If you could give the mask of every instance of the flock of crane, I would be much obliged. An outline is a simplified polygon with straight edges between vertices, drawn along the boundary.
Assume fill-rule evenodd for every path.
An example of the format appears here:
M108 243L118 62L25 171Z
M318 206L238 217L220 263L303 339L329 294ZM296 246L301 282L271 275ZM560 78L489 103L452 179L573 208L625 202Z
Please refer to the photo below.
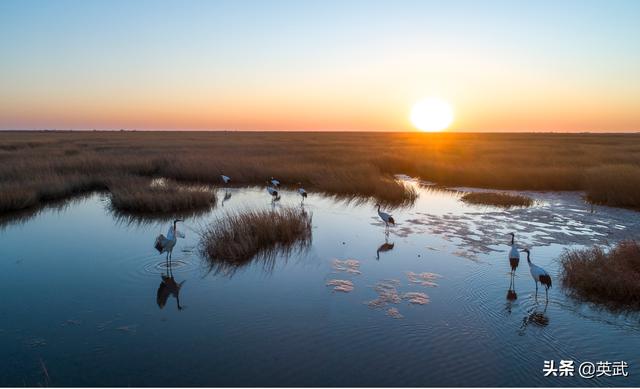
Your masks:
M267 181L267 185L266 189L268 193L272 198L275 201L280 199L278 189L280 185L280 181L272 177ZM297 192L301 197L303 202L307 197L307 193L305 189L301 187L301 183L298 183L298 187ZM221 174L221 179L224 184L227 184L231 182L231 177Z
M515 234L510 232L511 238L511 248L508 257L511 269L512 282L520 261L520 252L526 253L530 272L536 287L536 299L538 291L538 283L545 287L546 300L548 301L548 290L552 285L552 281L550 275L542 268L531 262L530 255L530 250L527 248L520 250L515 242ZM177 229L177 223L183 221L177 218L170 227L166 237L161 234L156 238L155 247L160 253L167 253L167 260L171 261L171 253L176 243L179 236L185 238ZM280 185L280 181L272 177L267 182L266 189L273 201L281 199L278 192ZM380 204L376 204L378 215L385 225L385 233L388 234L389 226L395 226L395 221L393 216L380 210ZM297 191L303 202L307 197L307 193L299 182ZM225 185L231 182L231 178L223 174L220 178Z

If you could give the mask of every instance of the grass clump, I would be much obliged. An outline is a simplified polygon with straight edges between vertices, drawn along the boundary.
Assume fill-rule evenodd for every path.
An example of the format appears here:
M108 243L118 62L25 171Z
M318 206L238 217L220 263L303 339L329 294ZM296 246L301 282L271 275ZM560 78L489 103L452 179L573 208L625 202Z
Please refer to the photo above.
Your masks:
M505 193L489 192L472 192L464 194L461 198L461 200L466 203L480 205L487 205L505 208L518 207L531 207L535 202L528 196Z
M168 180L153 180L136 177L130 177L123 179L116 179L108 186L111 193L111 206L115 211L133 214L172 214L210 208L217 200L214 192L205 188L183 186Z
M200 252L209 262L214 272L228 274L256 259L263 260L266 267L273 268L277 254L283 254L288 257L293 250L300 250L309 246L311 242L311 216L303 210L291 208L286 208L278 210L253 210L229 215L209 225L202 234L199 246Z
M591 248L565 251L560 259L562 270L561 280L563 286L569 289L576 298L602 305L614 310L629 309L640 310L640 246L636 240L627 240L620 242L607 252L601 247L595 246Z

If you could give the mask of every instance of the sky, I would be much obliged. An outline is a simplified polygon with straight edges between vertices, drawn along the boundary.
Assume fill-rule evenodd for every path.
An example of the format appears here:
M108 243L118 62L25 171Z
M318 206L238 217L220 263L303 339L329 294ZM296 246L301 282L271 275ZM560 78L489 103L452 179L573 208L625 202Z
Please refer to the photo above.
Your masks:
M449 131L640 131L640 1L379 1L256 1L32 0L1 0L0 5L0 129L110 129L321 130L415 131L408 115L415 101L432 96L445 100L453 106L455 118Z

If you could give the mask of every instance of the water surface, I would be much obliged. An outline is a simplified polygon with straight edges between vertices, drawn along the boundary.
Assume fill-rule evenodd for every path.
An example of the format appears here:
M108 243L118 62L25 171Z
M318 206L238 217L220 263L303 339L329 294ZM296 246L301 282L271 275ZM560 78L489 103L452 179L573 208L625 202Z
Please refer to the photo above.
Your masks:
M185 239L179 240L173 253L172 280L163 257L153 249L154 238L168 229L167 221L143 221L118 217L109 211L107 195L96 194L4 223L0 235L3 301L0 305L0 385L132 386L307 386L429 386L640 385L637 355L640 348L640 320L636 314L618 315L571 300L559 285L557 257L564 248L613 243L623 238L639 237L640 224L634 211L585 205L579 193L527 193L538 200L536 207L510 210L464 205L455 193L431 190L415 183L421 196L412 207L390 211L399 224L387 234L371 203L350 203L311 193L304 206L313 216L313 241L310 249L287 258L279 257L273 267L256 261L230 274L214 274L197 252L198 229L226 212L258 207L301 206L296 193L283 191L281 202L273 205L263 188L230 189L228 198L209 213L184 220ZM630 377L592 379L542 376L544 359L586 361L628 361ZM510 285L507 232L515 231L522 246L531 248L533 261L551 273L554 284L546 305L543 292L535 300L535 288L524 257L517 269L514 286ZM180 283L179 302L171 292Z

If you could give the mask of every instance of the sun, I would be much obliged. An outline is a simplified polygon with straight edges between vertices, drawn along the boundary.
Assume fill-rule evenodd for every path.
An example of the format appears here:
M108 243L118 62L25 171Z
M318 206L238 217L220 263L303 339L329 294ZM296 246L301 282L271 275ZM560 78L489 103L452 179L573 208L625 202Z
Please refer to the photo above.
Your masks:
M411 110L410 119L414 126L422 131L429 132L436 132L444 130L450 126L454 118L454 114L452 106L447 101L437 98L426 98L415 103Z

